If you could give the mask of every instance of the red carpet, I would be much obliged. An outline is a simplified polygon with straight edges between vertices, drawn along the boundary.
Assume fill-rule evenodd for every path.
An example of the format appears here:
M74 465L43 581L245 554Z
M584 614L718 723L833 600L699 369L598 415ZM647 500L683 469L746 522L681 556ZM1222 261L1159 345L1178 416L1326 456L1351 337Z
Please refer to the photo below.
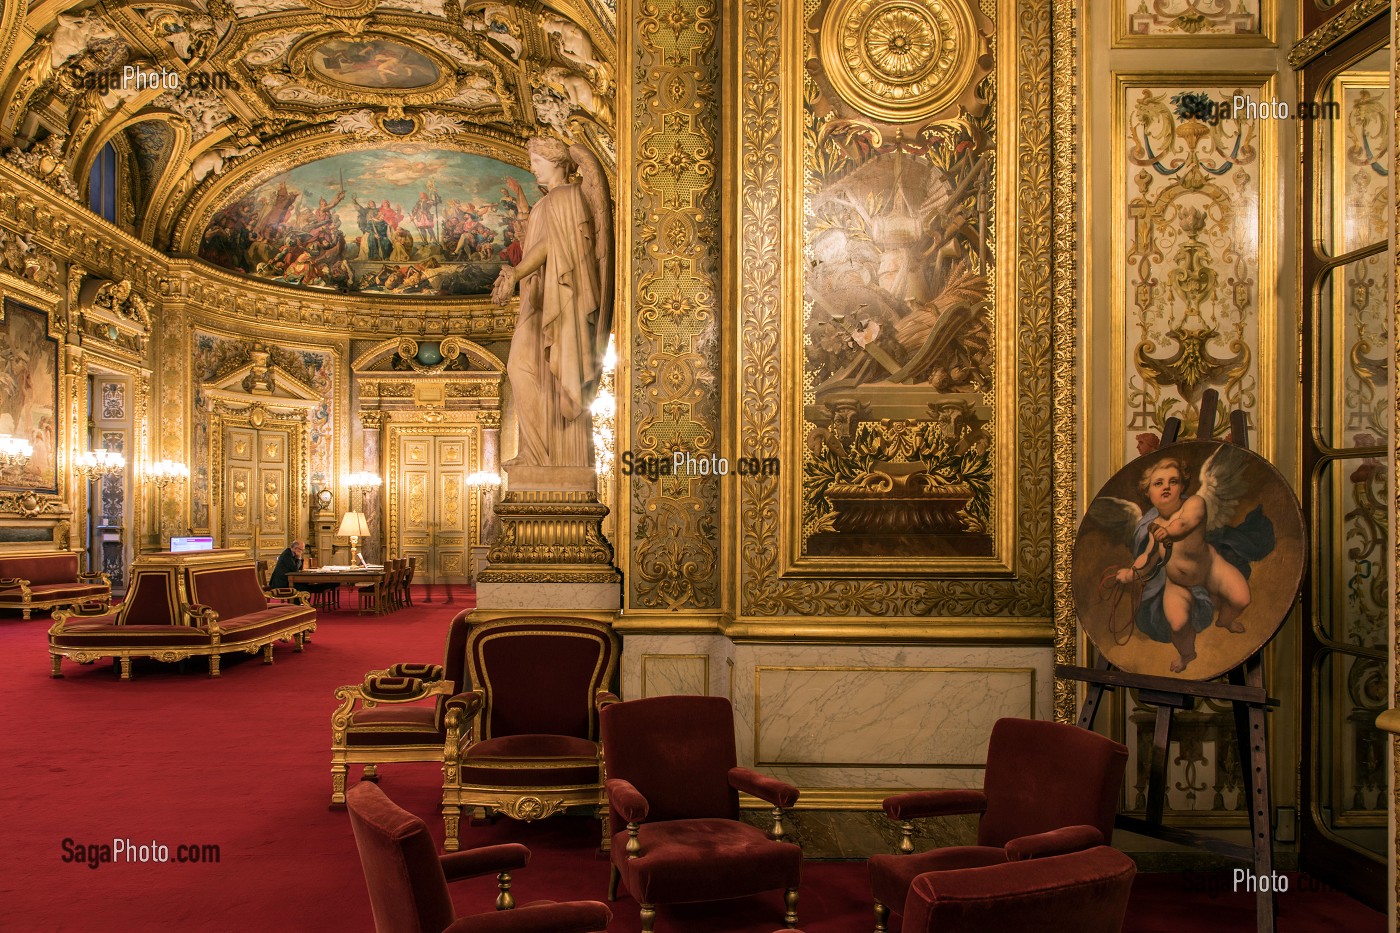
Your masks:
M200 660L181 673L175 666L138 662L131 683L119 683L107 662L86 667L64 662L65 680L50 680L45 634L49 621L0 617L0 656L6 661L0 696L7 718L0 745L9 774L0 789L4 827L0 866L0 931L238 931L306 933L373 930L368 900L346 814L329 810L329 722L335 686L359 681L366 670L405 660L440 661L448 619L472 600L458 589L450 606L438 586L432 602L383 617L325 613L312 643L299 655L281 646L271 668L254 658L225 661L223 678L210 681ZM596 852L597 822L581 818L558 818L534 825L500 821L463 832L468 846L518 840L533 848L533 863L514 880L518 900L603 899L608 865ZM1140 876L1127 929L1141 933L1252 931L1252 901L1232 895L1209 896L1208 886L1183 875ZM873 926L864 864L811 861L805 867L799 914L807 933L868 933ZM781 898L776 894L740 901L661 910L658 925L664 933L771 933L781 925ZM1295 883L1294 893L1282 894L1280 931L1383 931L1385 919L1344 897ZM430 765L383 766L381 787L398 803L423 817L440 840L439 771ZM114 838L170 846L172 861L166 864L103 864L95 870L63 859L65 838L76 844L110 845ZM453 885L460 911L488 910L494 896L493 878ZM172 857L178 844L218 845L218 864L177 864ZM611 933L638 933L637 903L625 896L615 904Z

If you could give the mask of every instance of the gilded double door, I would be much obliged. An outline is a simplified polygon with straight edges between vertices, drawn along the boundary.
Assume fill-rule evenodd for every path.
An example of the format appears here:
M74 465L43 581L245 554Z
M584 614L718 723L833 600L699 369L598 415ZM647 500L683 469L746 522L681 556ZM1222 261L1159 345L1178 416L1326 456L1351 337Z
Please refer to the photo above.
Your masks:
M467 580L467 556L471 545L472 511L471 491L465 482L472 469L470 444L465 436L409 435L398 438L398 515L393 530L396 540L390 542L399 558L417 557L416 581L426 583L459 583Z
M222 546L245 549L257 558L274 562L293 537L294 520L293 483L293 438L289 429L227 426L224 435L225 473L223 479Z

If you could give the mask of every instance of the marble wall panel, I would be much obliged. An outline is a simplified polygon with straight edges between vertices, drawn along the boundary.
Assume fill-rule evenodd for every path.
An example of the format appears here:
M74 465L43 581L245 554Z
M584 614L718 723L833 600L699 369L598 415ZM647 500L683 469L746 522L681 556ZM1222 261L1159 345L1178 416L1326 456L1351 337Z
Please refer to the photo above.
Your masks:
M1004 716L1034 716L1035 668L850 667L760 667L755 668L753 758L757 767L930 767L975 768L984 765L986 737L994 721Z

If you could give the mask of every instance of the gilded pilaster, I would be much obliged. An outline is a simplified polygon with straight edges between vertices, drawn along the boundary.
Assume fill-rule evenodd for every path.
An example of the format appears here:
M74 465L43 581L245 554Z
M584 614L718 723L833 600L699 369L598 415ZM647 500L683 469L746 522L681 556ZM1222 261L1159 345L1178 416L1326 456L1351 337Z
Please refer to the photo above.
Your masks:
M635 0L620 9L619 19L631 31L623 37L620 72L637 75L630 92L630 114L620 148L619 178L630 183L618 215L630 218L630 254L623 258L623 306L631 310L619 333L632 367L621 376L623 435L618 446L639 456L669 458L677 450L699 457L720 453L720 323L717 311L721 243L717 154L720 75L717 41L721 8L710 0L678 0L672 4ZM625 520L619 520L620 553L626 555L627 606L637 609L715 609L720 603L717 533L721 494L717 478L678 474L653 481L625 476L619 502L630 503Z
M1052 12L1052 111L1053 115L1052 208L1052 395L1052 471L1053 555L1055 655L1056 664L1078 663L1077 619L1070 589L1071 560L1079 512L1077 490L1079 482L1078 450L1080 431L1077 373L1079 354L1075 309L1079 306L1077 244L1079 235L1077 170L1080 162L1078 111L1082 93L1080 67L1079 0L1054 0ZM1077 690L1073 683L1056 677L1054 688L1054 719L1072 723L1077 717Z

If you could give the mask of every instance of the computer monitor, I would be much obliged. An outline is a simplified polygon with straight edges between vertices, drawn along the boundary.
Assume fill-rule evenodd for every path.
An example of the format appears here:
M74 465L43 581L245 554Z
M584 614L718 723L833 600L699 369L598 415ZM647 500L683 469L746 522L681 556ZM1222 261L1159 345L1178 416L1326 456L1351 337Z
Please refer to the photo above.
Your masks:
M177 553L212 550L214 546L212 536L185 536L181 537L172 537L170 543L170 552Z

